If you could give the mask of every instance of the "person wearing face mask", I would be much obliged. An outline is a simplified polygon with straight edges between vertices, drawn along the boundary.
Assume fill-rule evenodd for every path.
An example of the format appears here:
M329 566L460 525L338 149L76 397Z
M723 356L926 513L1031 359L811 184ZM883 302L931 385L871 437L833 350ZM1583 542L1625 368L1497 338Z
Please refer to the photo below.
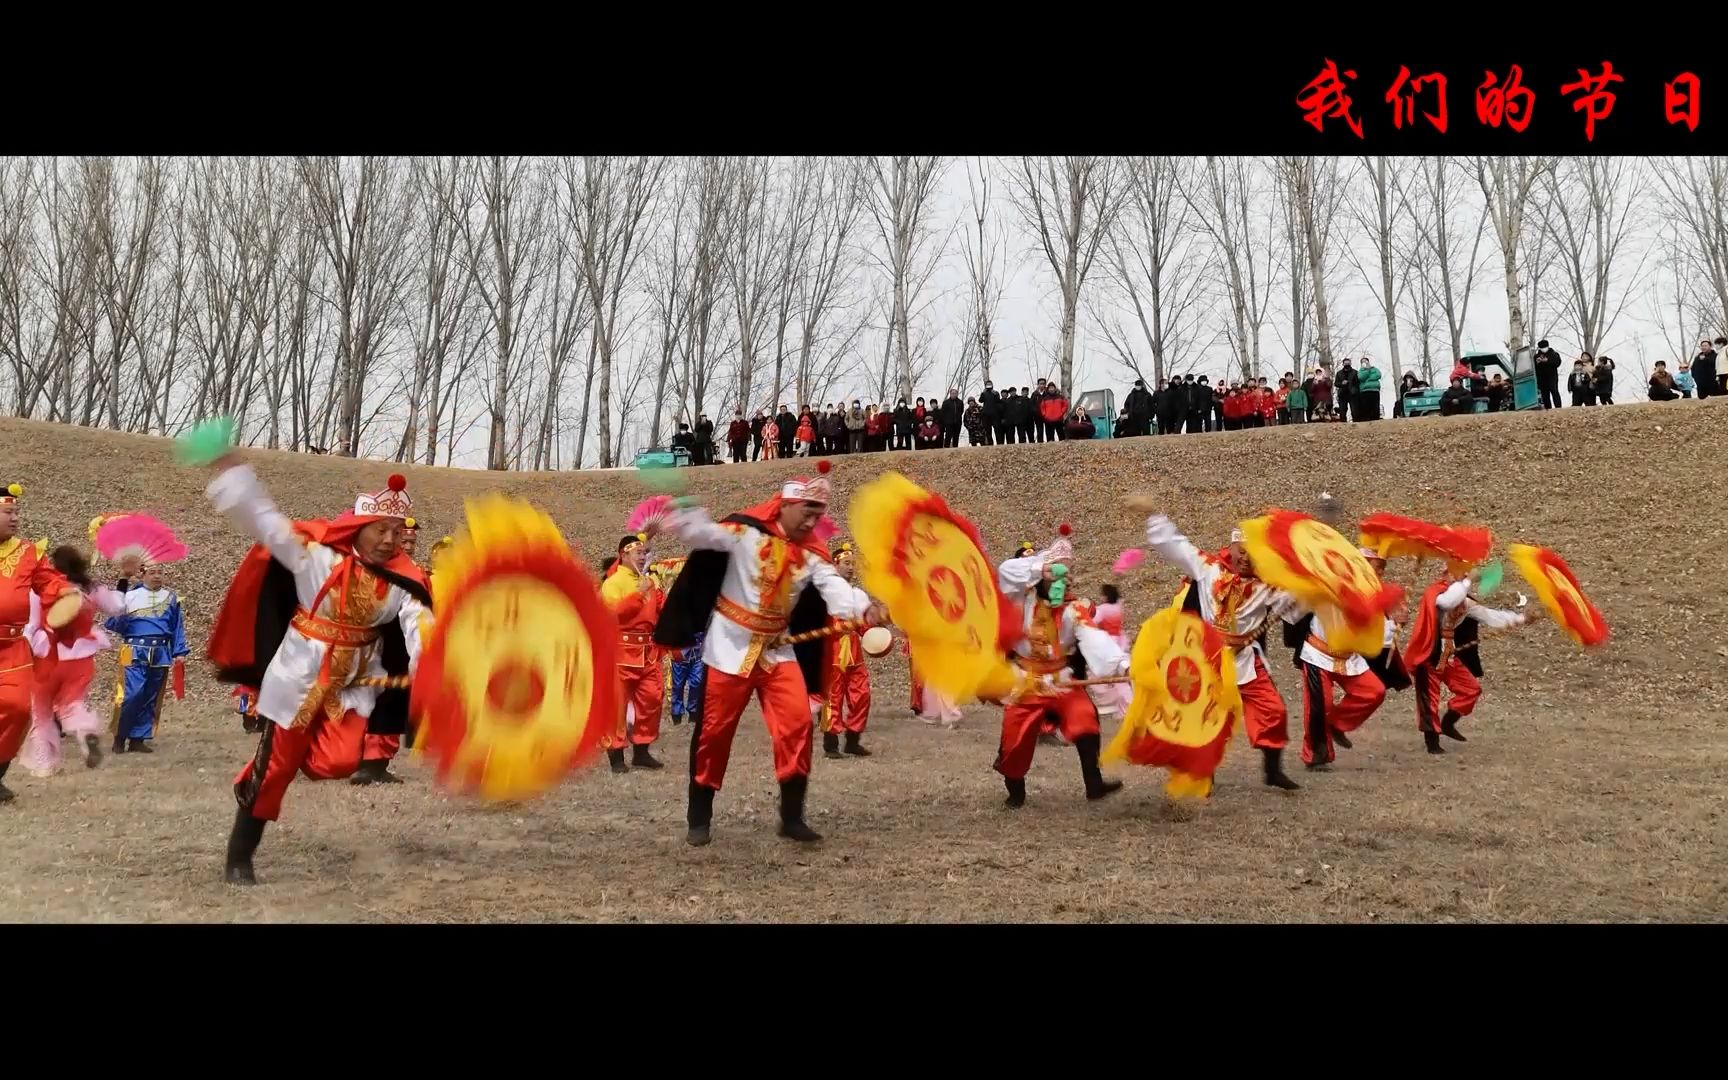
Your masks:
M763 448L764 434L768 421L764 409L757 409L750 423L750 431L752 444L750 460L755 461L761 458Z
M1602 405L1613 405L1613 385L1615 365L1611 357L1605 355L1596 361L1593 375L1594 387L1597 401Z
M706 666L704 697L693 740L686 841L694 847L709 844L714 798L723 785L737 724L751 696L757 698L772 738L774 771L781 788L781 836L805 843L822 838L804 822L804 810L812 752L812 686L818 698L825 684L822 662L827 642L819 638L796 646L779 643L780 637L826 627L830 618L884 622L887 611L838 572L815 527L827 510L832 488L826 476L790 479L768 500L716 523L700 506L686 503L671 515L664 527L692 551L668 595L654 634L655 644L672 649L688 648L697 631L705 630L703 660Z
M992 380L986 379L978 402L983 422L983 430L984 436L982 445L988 446L1003 441L1000 437L1002 433L1002 409L1001 396L995 391Z
M233 783L238 809L228 846L224 875L230 884L254 885L252 860L267 823L278 818L286 791L298 773L320 780L351 776L361 769L383 772L376 744L406 729L408 690L369 684L369 680L413 676L432 620L430 593L423 571L400 550L400 533L412 506L402 476L391 476L385 490L359 494L350 510L332 520L291 521L278 510L252 468L230 450L217 460L206 494L217 511L257 542L241 564L212 626L207 652L222 682L257 688L257 716L267 722L256 753Z
M851 408L844 419L847 442L848 453L859 453L864 451L866 434L867 416L858 399L856 399L851 402Z
M1228 548L1219 555L1201 552L1165 515L1154 512L1158 501L1148 496L1132 496L1125 503L1132 512L1146 513L1147 546L1150 552L1182 571L1186 578L1181 606L1201 617L1217 631L1234 654L1237 681L1243 704L1244 724L1251 744L1262 752L1265 785L1289 791L1300 787L1281 770L1281 755L1288 741L1286 706L1271 679L1264 660L1262 639L1272 620L1280 620L1297 603L1291 595L1267 585L1257 577L1239 529L1233 532Z
M901 396L893 413L894 450L912 450L912 438L918 419L913 410L909 407L905 398Z
M1538 340L1537 350L1533 358L1542 409L1561 408L1561 401L1559 391L1559 374L1562 363L1562 356L1551 347L1548 339Z

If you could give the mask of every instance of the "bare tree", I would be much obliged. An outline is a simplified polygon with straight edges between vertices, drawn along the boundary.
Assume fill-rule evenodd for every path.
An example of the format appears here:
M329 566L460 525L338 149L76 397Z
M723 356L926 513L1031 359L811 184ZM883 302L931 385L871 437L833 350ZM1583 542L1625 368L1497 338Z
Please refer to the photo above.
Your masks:
M1195 211L1181 193L1194 184L1195 161L1169 157L1128 158L1122 165L1123 195L1122 207L1106 240L1103 270L1109 286L1105 303L1092 304L1094 319L1119 365L1154 386L1170 374L1190 368L1209 343L1204 327L1215 266L1205 231L1193 221ZM1141 357L1150 359L1150 372L1143 365Z
M1255 215L1255 203L1265 186L1257 181L1256 166L1250 159L1207 157L1197 178L1182 187L1183 197L1195 214L1194 219L1211 238L1225 271L1225 282L1230 303L1225 329L1238 367L1245 375L1259 370L1261 363L1261 336L1271 299L1274 261L1275 209L1269 201L1262 205L1262 213ZM1300 359L1299 341L1292 346L1293 355Z
M1540 228L1550 238L1565 285L1567 325L1574 332L1580 348L1597 355L1604 347L1609 333L1622 314L1634 289L1641 284L1649 248L1644 244L1635 265L1628 268L1621 256L1634 229L1642 223L1642 187L1646 174L1638 158L1579 157L1542 173L1543 198L1534 201Z
M897 380L901 394L911 397L915 363L911 326L922 289L945 251L947 236L939 237L931 223L937 188L950 163L945 157L867 157L862 164L867 176L867 203L882 249L871 253L889 281L890 318L889 327L894 340Z
M621 300L643 251L644 218L657 195L668 164L665 158L584 157L562 159L563 210L570 224L573 245L594 312L593 343L599 366L598 401L600 460L601 468L613 465L611 430L613 359ZM585 405L578 440L577 462L579 466L581 439L586 430L588 412Z
M1398 218L1409 214L1409 208L1403 199L1399 182L1402 170L1396 159L1379 156L1360 159L1358 197L1350 201L1351 211L1373 250L1376 265L1372 270L1353 258L1354 264L1380 306L1385 320L1391 376L1395 387L1403 379L1397 316L1402 290L1409 285L1409 277L1403 270L1405 260L1400 250L1395 224Z
M795 383L800 400L811 401L826 393L868 319L852 316L855 302L851 287L856 271L855 233L863 214L866 181L854 161L833 159L806 159L809 218L798 253L788 261L788 295L798 320L799 345ZM778 361L776 369L776 398L780 383Z
M1080 294L1094 261L1117 216L1122 193L1120 161L1105 157L1072 156L1064 157L1022 157L1010 174L1009 197L1057 282L1062 308L1056 359L1060 384L1067 389L1073 386L1073 359Z
M733 175L736 185L729 204L733 217L724 259L738 331L737 390L740 401L749 402L759 351L769 333L769 321L778 312L776 335L776 385L778 389L786 328L790 319L789 276L807 228L806 217L810 200L808 170L794 166L785 172L786 183L777 184L774 160L766 157L739 159Z
M1308 309L1312 314L1319 356L1325 364L1333 362L1333 325L1328 303L1328 277L1337 253L1333 244L1343 230L1339 215L1347 192L1336 158L1286 157L1277 159L1274 170L1285 204L1290 209L1288 225L1298 263L1290 271L1307 275Z
M332 272L332 305L337 322L335 363L331 377L338 388L337 443L346 443L350 454L360 453L366 387L390 328L389 321L400 314L399 296L412 267L405 255L412 208L411 194L396 161L376 156L357 159L298 158L298 171L306 192L308 213Z
M1531 198L1544 174L1552 170L1553 160L1521 156L1483 156L1474 158L1474 169L1501 252L1508 314L1508 348L1516 351L1529 343L1519 290L1520 280L1518 262L1521 239Z
M1459 165L1445 157L1431 156L1414 159L1411 176L1398 177L1394 185L1409 209L1413 228L1412 245L1419 245L1427 276L1423 285L1431 292L1448 331L1449 353L1454 360L1462 356L1465 350L1463 335L1476 280L1485 260L1482 246L1488 220L1487 204L1468 206L1455 180ZM1419 257L1413 246L1405 251L1408 258Z
M1728 159L1717 157L1668 158L1657 163L1656 176L1664 197L1661 201L1671 243L1682 253L1687 280L1695 284L1699 297L1701 321L1713 322L1719 327L1728 328Z
M974 226L963 249L970 283L965 325L967 339L963 354L976 362L985 383L991 381L991 365L994 354L994 325L997 320L1008 277L1006 234L991 221L992 181L990 165L982 158L966 164L970 217ZM968 363L957 373L962 387L972 365Z

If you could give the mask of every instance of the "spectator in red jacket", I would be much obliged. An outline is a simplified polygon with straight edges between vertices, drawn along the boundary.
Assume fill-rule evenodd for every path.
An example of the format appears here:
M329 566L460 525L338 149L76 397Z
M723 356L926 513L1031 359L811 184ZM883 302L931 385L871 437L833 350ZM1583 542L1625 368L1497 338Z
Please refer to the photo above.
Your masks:
M1039 417L1043 424L1045 441L1056 441L1067 437L1065 426L1069 410L1068 400L1054 381L1046 385L1046 397L1037 405Z
M731 450L731 462L742 463L746 460L746 454L751 438L751 425L745 419L741 408L737 408L728 428L727 440Z

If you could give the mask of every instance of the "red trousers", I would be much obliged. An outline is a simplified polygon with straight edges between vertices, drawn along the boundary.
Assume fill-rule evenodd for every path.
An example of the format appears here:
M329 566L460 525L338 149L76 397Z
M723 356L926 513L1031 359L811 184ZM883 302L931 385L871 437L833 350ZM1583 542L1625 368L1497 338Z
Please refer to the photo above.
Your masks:
M1439 733L1441 712L1440 706L1441 690L1443 686L1451 692L1448 707L1462 718L1471 715L1481 695L1480 681L1453 655L1437 670L1426 663L1419 665L1413 673L1417 702L1419 731Z
M850 732L861 735L866 729L871 701L871 693L867 667L861 663L846 668L830 667L830 677L823 704L822 727L825 733Z
M1070 745L1086 735L1100 735L1100 728L1095 706L1084 689L1076 689L1049 696L1029 697L1004 707L1002 735L994 768L1007 779L1018 780L1025 777L1032 763L1038 738L1043 729L1052 723Z
M23 637L0 641L0 763L10 763L19 751L30 729L33 686L33 656Z
M772 739L776 780L782 781L809 774L812 754L812 731L810 701L799 665L794 661L785 661L765 670L760 663L747 675L732 675L709 666L705 674L704 711L696 743L692 778L696 784L719 790L722 786L738 721L753 691L757 696Z
M648 746L658 738L665 687L661 668L657 660L653 663L642 667L617 666L624 701L630 709L621 710L612 731L602 738L602 747L609 750L626 748L632 743ZM628 735L626 731L627 713L630 724Z
M1268 673L1262 658L1257 653L1254 659L1255 677L1248 683L1239 685L1238 689L1244 705L1244 723L1251 745L1255 747L1281 749L1287 745L1287 712L1286 707Z
M1334 761L1332 731L1350 732L1361 726L1383 702L1386 694L1385 686L1372 670L1355 675L1338 674L1310 663L1303 663L1304 675L1303 700L1304 736L1300 759L1305 763ZM1333 687L1342 688L1343 699L1334 704Z
M255 758L244 767L235 779L235 793L254 818L272 822L279 817L285 792L298 771L313 780L338 779L353 775L360 763L366 741L380 736L366 736L367 719L349 709L337 723L315 718L305 728L289 729L268 721Z

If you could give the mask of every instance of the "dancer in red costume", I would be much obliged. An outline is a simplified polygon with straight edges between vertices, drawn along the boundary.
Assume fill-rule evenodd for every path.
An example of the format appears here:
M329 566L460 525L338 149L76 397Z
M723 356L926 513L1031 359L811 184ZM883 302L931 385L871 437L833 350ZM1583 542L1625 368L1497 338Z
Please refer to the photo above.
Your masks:
M818 640L796 647L773 644L781 635L820 628L832 617L885 621L887 612L835 571L825 546L813 533L832 493L827 478L789 480L771 499L716 523L700 507L685 505L671 516L666 527L693 550L670 592L654 640L666 648L684 648L706 627L703 660L707 667L703 711L694 726L687 841L696 847L710 843L713 800L723 783L739 718L752 693L758 698L773 740L775 774L781 789L781 836L807 842L822 839L804 820L813 731L808 686L820 684L822 643Z
M1030 768L1041 731L1052 723L1079 754L1086 798L1099 800L1121 789L1121 781L1104 781L1099 765L1101 737L1097 710L1085 687L1062 689L1057 685L1072 668L1076 655L1082 659L1085 675L1103 677L1126 673L1129 657L1118 648L1112 636L1091 623L1080 603L1067 601L1072 553L1068 526L1062 526L1062 537L1042 552L1006 560L997 570L1001 594L1020 603L1024 614L1023 633L1010 658L1017 668L1040 681L1040 687L1004 704L1002 735L994 768L1002 775L1008 794L1004 804L1013 810L1025 805L1025 777Z
M617 673L622 685L625 710L620 712L613 730L601 740L615 775L629 772L632 766L656 771L664 765L652 756L649 748L658 737L664 692L660 650L653 642L653 632L665 599L651 574L646 573L647 545L644 535L631 534L620 539L616 558L607 561L600 596L617 618L619 637ZM625 747L633 747L631 761L625 759Z
M27 736L32 722L33 677L34 657L25 629L30 621L32 595L42 606L45 622L52 631L66 626L82 606L82 596L56 610L55 605L65 594L77 592L36 548L16 535L22 486L15 483L0 487L0 803L11 801L16 796L2 781Z
M1422 597L1403 658L1413 677L1417 698L1418 723L1428 754L1445 753L1439 742L1441 734L1460 742L1468 741L1458 730L1457 724L1473 712L1480 699L1483 670L1479 653L1480 629L1507 630L1526 625L1531 618L1522 612L1488 608L1473 595L1473 578L1442 576ZM1451 693L1444 714L1440 709L1442 688ZM1527 604L1527 598L1520 596L1520 610Z
M1261 639L1271 619L1281 619L1294 604L1293 598L1257 579L1238 530L1233 533L1228 550L1221 556L1203 553L1164 515L1155 513L1147 518L1147 545L1152 552L1183 571L1190 581L1183 603L1215 628L1234 652L1238 685L1244 707L1244 720L1251 744L1262 751L1265 785L1293 791L1300 787L1281 770L1281 754L1287 743L1287 709L1266 669ZM1145 496L1135 496L1126 501L1130 508L1143 513L1156 505Z
M297 772L316 780L351 776L366 759L383 771L376 733L381 728L398 733L407 725L407 689L378 685L388 678L411 678L417 665L424 631L429 630L431 598L422 572L401 551L398 537L409 508L403 479L393 475L386 490L358 496L352 510L333 520L291 521L276 508L251 468L231 453L220 459L206 493L215 507L258 542L242 562L212 629L208 652L223 681L258 689L257 713L266 723L256 754L235 779L234 790L239 807L227 850L225 877L231 884L254 884L252 859L267 823L278 818L286 791Z
M871 699L870 679L860 634L855 628L827 638L824 659L824 689L820 716L825 757L837 759L849 755L861 757L871 756L871 752L860 743L868 722ZM842 544L835 556L835 567L848 583L856 583L856 555L850 544ZM841 621L831 617L831 625Z

